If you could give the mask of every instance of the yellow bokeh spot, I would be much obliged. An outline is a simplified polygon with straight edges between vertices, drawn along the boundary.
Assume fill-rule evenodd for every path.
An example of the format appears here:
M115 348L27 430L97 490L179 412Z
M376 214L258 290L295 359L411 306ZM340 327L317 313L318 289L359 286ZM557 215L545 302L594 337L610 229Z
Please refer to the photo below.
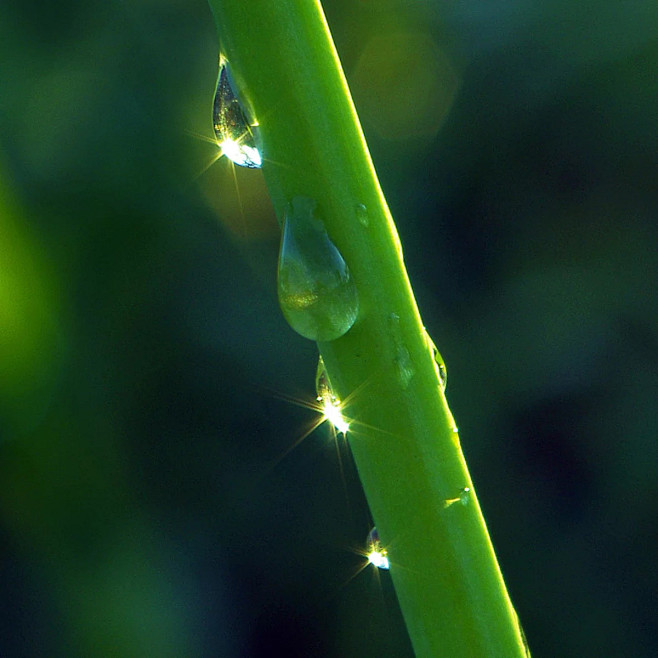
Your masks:
M452 106L459 83L459 77L445 52L439 47L431 36L423 31L407 31L373 37L364 47L353 73L349 78L358 112L384 139L397 140L422 137L429 139L435 136Z

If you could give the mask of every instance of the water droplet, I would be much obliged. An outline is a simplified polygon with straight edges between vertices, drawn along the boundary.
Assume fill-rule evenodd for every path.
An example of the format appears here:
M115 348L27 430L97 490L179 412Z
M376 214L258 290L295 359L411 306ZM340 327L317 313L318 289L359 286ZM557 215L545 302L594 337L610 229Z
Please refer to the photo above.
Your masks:
M378 534L376 527L373 527L368 535L367 542L367 551L366 556L370 564L380 569L387 570L390 568L390 564L386 549L381 546Z
M250 121L234 90L227 60L220 56L220 66L213 106L213 125L217 141L222 153L237 165L250 168L260 168L262 164L262 158L255 139L254 128L258 125L256 121Z
M367 227L369 226L369 216L367 207L363 204L360 203L356 205L356 215L358 220L362 226Z
M334 398L333 392L322 356L320 355L318 359L318 363L316 373L316 379L315 379L317 399L320 403L326 399Z
M400 316L395 313L391 313L389 317L389 324L395 348L395 354L394 361L398 380L403 389L407 388L410 381L415 374L415 370L408 350L402 338L402 334L400 326Z
M338 433L345 435L349 429L349 422L342 416L342 405L340 400L335 396L321 355L319 356L318 365L316 373L316 390L317 400L320 404L324 419L329 421Z
M436 373L443 391L445 391L447 383L447 370L443 359L438 349L429 334L425 330L425 338L433 359Z
M442 389L445 390L447 385L447 371L446 367L444 363L437 363L437 374L438 374Z
M456 497L444 500L444 507L450 507L456 503L460 503L464 506L467 506L470 501L471 491L470 487L464 487L459 490L459 495Z
M337 248L330 239L323 223L315 214L317 204L314 200L296 196L285 212L278 268L278 297L283 314L292 328L301 335L314 341L332 341L342 336L353 326L358 314L358 296L356 286L347 265Z

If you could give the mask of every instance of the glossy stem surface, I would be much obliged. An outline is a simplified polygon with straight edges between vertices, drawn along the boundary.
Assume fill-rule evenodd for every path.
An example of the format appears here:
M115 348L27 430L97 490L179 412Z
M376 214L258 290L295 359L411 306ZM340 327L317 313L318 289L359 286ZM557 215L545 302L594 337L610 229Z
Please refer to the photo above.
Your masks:
M460 447L459 438L439 380L404 264L395 226L383 197L320 3L313 0L210 0L219 32L221 51L228 59L241 94L259 122L264 174L279 220L293 197L314 199L329 235L343 256L357 284L360 316L344 337L318 345L337 396L347 402L344 412L352 421L348 438L382 544L388 549L390 571L416 655L422 657L512 658L527 655L516 615L511 605ZM465 487L471 488L465 502L458 498Z

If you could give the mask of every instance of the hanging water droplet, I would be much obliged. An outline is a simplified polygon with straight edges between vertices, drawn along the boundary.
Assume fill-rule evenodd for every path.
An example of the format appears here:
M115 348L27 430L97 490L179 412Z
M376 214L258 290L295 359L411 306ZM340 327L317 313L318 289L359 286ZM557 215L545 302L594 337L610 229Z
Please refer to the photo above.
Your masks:
M285 212L278 266L278 297L283 314L292 328L301 335L315 341L332 341L342 336L353 326L358 314L358 296L356 286L347 265L337 248L330 239L322 221L315 216L316 201L303 197L295 197Z
M415 369L412 362L410 354L403 340L400 325L400 316L396 313L391 313L389 317L389 324L395 348L395 352L394 361L398 380L403 389L406 389L411 379L415 373Z
M324 419L329 421L338 433L345 435L349 429L349 423L344 417L342 413L342 405L340 400L335 396L321 355L319 356L316 374L316 390L317 400L320 404Z
M429 334L425 330L425 338L433 359L437 376L440 382L441 388L445 391L447 383L447 370L443 359L438 349Z
M381 545L376 527L373 527L368 535L367 542L367 551L366 555L368 562L379 569L388 570L390 567L390 563L387 555L387 551Z
M369 225L369 216L367 207L363 204L359 203L356 206L356 215L358 220L361 225L367 228Z
M262 158L255 139L254 128L259 124L255 121L250 121L234 90L227 60L220 56L220 65L217 84L213 106L213 125L218 145L224 155L237 165L250 168L260 168L262 164Z

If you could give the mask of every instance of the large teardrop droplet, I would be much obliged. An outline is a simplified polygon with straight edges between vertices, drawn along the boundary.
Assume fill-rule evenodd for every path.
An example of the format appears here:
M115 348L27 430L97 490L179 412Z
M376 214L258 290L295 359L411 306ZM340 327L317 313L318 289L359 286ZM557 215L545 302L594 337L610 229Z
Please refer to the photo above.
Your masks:
M220 57L220 66L213 106L213 125L218 145L224 155L237 165L250 168L260 168L262 164L262 158L254 137L254 128L259 124L255 121L250 121L233 88L227 59Z
M342 336L353 326L358 314L358 300L357 289L348 267L339 251L330 239L323 223L315 214L316 202L309 198L295 197L287 209L284 220L278 267L278 297L283 314L290 325L300 335L315 341L332 341Z

